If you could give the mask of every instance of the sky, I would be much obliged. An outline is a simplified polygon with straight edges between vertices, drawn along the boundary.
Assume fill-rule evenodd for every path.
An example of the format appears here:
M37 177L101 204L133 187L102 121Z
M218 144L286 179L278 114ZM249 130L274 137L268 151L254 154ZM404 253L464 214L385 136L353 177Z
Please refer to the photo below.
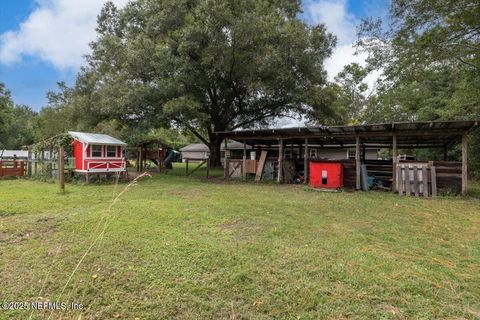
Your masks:
M36 111L47 104L46 93L57 88L56 83L62 81L69 85L73 85L77 73L84 62L84 56L89 53L88 43L95 40L96 18L105 0L0 0L0 79L11 92L15 103L28 105ZM304 0L302 18L309 24L325 23L328 30L338 36L338 43L331 57L325 63L325 67L331 80L347 64L353 62L364 63L365 56L354 56L355 49L351 46L356 39L356 27L362 18L369 16L385 16L389 0ZM122 7L129 0L112 0L117 6ZM375 75L371 75L367 82L373 83Z

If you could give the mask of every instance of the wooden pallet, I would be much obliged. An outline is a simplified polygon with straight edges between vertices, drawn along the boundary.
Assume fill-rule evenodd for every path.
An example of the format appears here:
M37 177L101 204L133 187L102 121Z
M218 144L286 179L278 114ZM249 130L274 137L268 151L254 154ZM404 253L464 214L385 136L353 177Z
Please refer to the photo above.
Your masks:
M425 163L410 163L408 164L398 164L396 172L397 176L397 190L400 195L413 196L419 197L421 195L424 197L437 197L437 187L436 168Z

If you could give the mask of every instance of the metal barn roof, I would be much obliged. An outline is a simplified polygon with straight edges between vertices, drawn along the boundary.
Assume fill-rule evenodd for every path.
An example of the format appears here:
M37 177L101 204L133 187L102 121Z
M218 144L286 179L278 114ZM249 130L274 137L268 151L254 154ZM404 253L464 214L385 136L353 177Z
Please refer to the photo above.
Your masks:
M179 150L183 152L209 152L209 147L206 145L202 143L194 143L196 144L191 144L184 147L180 149ZM227 150L234 150L238 149L239 150L243 150L243 143L236 141L232 141L234 142L228 142L227 146ZM222 143L220 149L223 150L225 149L224 143ZM252 149L252 148L249 144L248 146L247 144L246 149Z
M113 145L123 145L123 146L127 145L126 143L122 141L105 134L89 133L79 132L69 131L68 133L75 139L88 144L92 144Z
M259 145L279 145L279 139L283 139L284 143L291 144L304 144L306 137L309 143L329 147L356 145L356 137L360 137L362 145L374 147L384 147L392 145L392 136L397 136L397 144L399 148L441 147L461 140L461 136L479 125L479 121L432 121L428 122L403 122L375 124L340 126L297 127L291 128L249 130L216 132L219 137Z

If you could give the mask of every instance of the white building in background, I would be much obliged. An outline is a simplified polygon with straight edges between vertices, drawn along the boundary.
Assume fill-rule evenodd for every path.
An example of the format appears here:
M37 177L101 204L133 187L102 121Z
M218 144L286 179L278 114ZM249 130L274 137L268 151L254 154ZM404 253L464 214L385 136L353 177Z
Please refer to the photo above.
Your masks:
M314 159L329 159L333 160L346 159L355 159L355 148L323 148L319 146L309 146L309 158ZM194 143L180 149L182 156L182 162L185 162L187 158L190 159L207 159L209 156L209 150L208 146L202 143ZM227 156L232 159L241 159L243 156L243 143L232 141L227 144ZM298 147L284 147L284 155L285 159L300 159L304 156L303 151ZM365 150L365 159L370 160L374 160L379 159L379 148L367 148ZM271 156L278 156L278 146L272 146L270 147L262 147L261 149L269 151ZM250 145L246 145L247 153L247 158L251 159L251 153L255 153ZM224 150L224 142L221 145L221 159L225 157Z
M18 159L28 159L28 150L1 150L0 148L0 159L4 158L5 159L12 159L15 157ZM48 151L44 151L44 158L49 160L50 156L50 152ZM36 154L32 153L32 159L35 159L35 155ZM40 158L41 156L39 153L38 157Z

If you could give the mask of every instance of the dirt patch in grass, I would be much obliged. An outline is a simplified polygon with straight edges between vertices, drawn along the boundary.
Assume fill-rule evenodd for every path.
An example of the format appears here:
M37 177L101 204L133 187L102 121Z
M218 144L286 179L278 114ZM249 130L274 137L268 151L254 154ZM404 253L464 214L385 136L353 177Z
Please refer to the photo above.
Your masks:
M214 184L231 185L236 184L240 184L244 183L243 181L236 179L225 179L222 177L213 177L205 178L207 177L202 177L199 179L203 182L205 182Z
M204 193L200 190L195 190L195 192L191 192L193 191L189 189L173 189L166 192L166 196L173 197L185 199L197 199L203 197Z
M34 238L33 237L33 233L30 231L25 231L23 232L19 232L10 234L6 233L3 233L3 236L0 236L0 243L12 244L16 244L26 240Z
M222 224L219 227L223 230L229 231L233 234L236 241L243 241L247 240L252 239L259 233L260 233L263 228L260 224L256 224L249 221L241 220L235 220L230 222Z
M4 210L0 210L0 217L6 217L15 216L13 215L19 214L19 212L9 211Z
M57 232L60 222L64 218L54 217L44 217L36 220L34 229L31 228L19 231L19 230L10 233L6 232L0 232L0 243L9 244L16 244L24 241L31 240L46 239L50 237L53 233Z
M402 314L400 309L392 305L388 305L390 304L383 306L383 310L389 314L394 316L396 319L401 320L405 319L405 318Z

